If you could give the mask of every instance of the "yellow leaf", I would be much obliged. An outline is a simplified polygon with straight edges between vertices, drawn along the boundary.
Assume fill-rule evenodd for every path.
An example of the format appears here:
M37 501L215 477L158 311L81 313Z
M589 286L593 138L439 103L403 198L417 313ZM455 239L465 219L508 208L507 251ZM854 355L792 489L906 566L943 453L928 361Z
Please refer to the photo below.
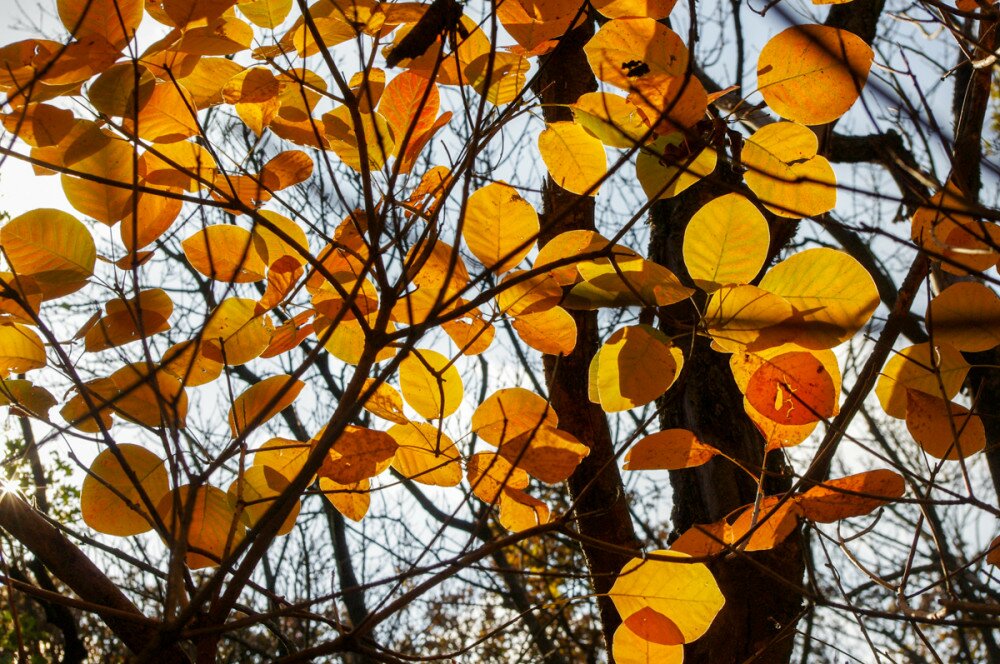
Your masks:
M133 198L126 206L128 210L119 227L119 233L125 248L132 253L149 245L167 231L179 215L184 203L179 199L142 191L135 194Z
M273 323L269 316L256 314L256 301L244 298L226 298L211 313L202 331L202 340L206 343L202 351L210 359L232 366L244 364L259 356L268 345L274 330Z
M250 231L231 224L218 224L209 226L185 239L182 243L182 248L189 263L202 274L218 281L240 283L248 283L262 280L267 269L255 248Z
M785 417L781 423L759 412L749 399L744 398L744 408L747 414L761 432L767 444L767 450L796 445L804 441L815 429L819 421L813 421L803 424L793 424ZM735 352L730 358L730 366L737 386L741 392L746 393L749 388L751 378L764 366L776 358L793 353L805 352L802 348L793 344L789 344L760 350ZM834 408L830 415L835 415L839 410L839 402L841 387L841 375L836 356L831 350L809 351L813 359L819 362L823 371L814 365L818 373L826 373L834 387ZM785 381L776 381L771 384L776 398L779 389L785 389L777 384ZM774 401L765 409L773 416ZM786 392L782 391L782 398L786 397ZM771 377L782 373L779 371Z
M542 424L536 428L503 441L499 447L499 454L513 465L523 470L543 482L550 484L561 482L569 477L590 450L571 434L546 424Z
M57 5L59 16L65 28L73 34L77 40L93 35L99 35L119 49L123 48L132 38L143 17L143 0L58 0Z
M502 182L493 182L469 195L464 219L463 236L470 250L487 268L499 273L512 269L527 255L534 245L539 229L538 216L533 206L519 195L516 189Z
M743 551L761 551L773 549L787 538L796 528L801 511L797 503L792 500L782 501L781 496L766 496L758 506L751 503L740 510L731 527L731 543L743 541Z
M262 209L258 214L262 217L254 225L252 232L254 246L258 255L262 258L264 263L269 266L285 256L293 258L300 264L305 264L310 253L308 240L304 230L294 221L280 214Z
M569 355L575 348L577 341L577 326L574 318L564 307L554 307L544 311L517 316L513 322L512 326L521 340L534 349L542 353L552 355Z
M349 425L333 445L317 474L341 484L352 484L377 475L388 468L399 447L395 439L386 432ZM323 435L322 431L312 439L317 440Z
M595 0L590 4L603 15L609 18L644 17L660 20L669 16L677 0Z
M544 502L537 499L518 489L507 487L502 490L499 496L499 520L502 525L509 530L517 532L548 522L550 518L550 510Z
M500 455L486 452L473 454L469 459L467 467L467 477L473 493L484 502L493 503L499 499L504 488L522 489L527 487L530 481L527 472L514 466Z
M792 218L815 216L832 210L836 204L836 177L827 159L817 154L818 142L815 134L805 126L789 122L780 122L764 126L745 141L741 157L747 171L744 176L747 184L765 206L776 215Z
M880 469L826 481L793 498L795 499L804 517L819 523L829 523L856 516L867 514L888 502L902 497L905 489L905 483L902 476L892 470Z
M125 419L153 428L184 428L188 405L188 399L181 383L177 378L165 371L142 362L130 363L113 372L110 378L115 390L111 407L113 411Z
M457 294L468 284L469 274L462 258L452 246L437 240L431 247L426 241L414 245L407 254L405 261L406 271L412 283L427 295L434 298L427 305L433 304L440 292L444 291L443 295L449 298Z
M637 442L625 456L624 470L677 470L702 465L720 453L717 449L700 441L692 432L682 429L668 429L647 436Z
M524 87L530 63L527 58L515 53L496 50L479 55L469 63L465 71L469 83L481 95L485 96L489 102L497 106L504 105L516 99ZM492 70L487 77L487 70L492 61Z
M287 489L289 482L281 473L267 466L252 466L243 470L238 479L231 484L227 493L230 502L235 509L237 515L246 517L247 525L251 527L257 524L276 499ZM280 536L288 534L294 526L301 507L301 502L297 501L275 535Z
M813 248L794 254L768 271L759 283L761 288L784 298L795 308L798 330L794 343L814 350L831 348L853 337L868 320L879 304L879 295L872 278L856 259L843 252L827 248Z
M602 179L607 174L607 159L603 144L579 125L573 122L556 122L548 125L538 138L538 148L552 178L560 187L574 194L596 196Z
M138 136L153 143L171 143L180 141L201 134L196 115L196 107L189 93L178 82L170 81L155 85L149 96L139 109L135 131Z
M500 291L496 298L499 309L502 313L512 316L518 316L546 311L558 305L563 296L562 288L555 278L550 273L543 273L526 279L521 278L525 271L517 270L507 273L500 283ZM518 283L511 283L516 279Z
M496 446L523 434L534 430L544 424L553 427L558 427L558 416L544 398L524 388L514 387L496 391L480 404L472 415L471 429L485 441Z
M88 526L102 533L119 536L130 536L150 531L153 526L147 504L155 506L169 490L168 475L163 459L142 447L131 444L117 444L117 450L107 449L101 452L92 463L81 489L81 513Z
M3 247L5 256L14 274L32 277L41 289L43 299L51 299L71 293L81 288L93 273L96 257L96 248L92 237L86 226L67 213L53 209L41 208L24 213L0 228L0 243Z
M16 323L0 323L0 378L5 378L14 373L22 373L45 366L46 362L45 350L42 340L34 331L27 327Z
M794 310L791 304L784 298L752 285L724 286L714 292L707 305L703 319L708 332L719 346L727 351L758 350L783 344L794 339L797 335L793 320Z
M237 6L241 13L255 25L269 30L280 26L290 12L294 0L241 0Z
M907 390L906 422L908 431L925 452L938 459L956 460L970 456L983 450L987 442L985 429L980 417L961 405L915 390Z
M360 138L348 108L344 106L339 106L332 111L325 113L321 118L326 137L330 140L330 147L344 163L356 171L362 171L361 145L365 146L368 169L379 170L394 152L396 139L390 126L384 117L378 113L360 113L362 133Z
M584 48L589 63L597 78L625 90L631 90L634 80L650 74L681 78L687 72L689 56L687 49L680 37L666 26L651 18L636 17L616 19L606 22Z
M370 482L367 478L352 484L341 484L325 477L319 477L319 486L323 496L331 502L338 511L346 517L354 521L361 521L368 511L370 504Z
M618 412L647 404L663 394L673 383L683 364L683 356L678 348L672 347L668 338L656 329L646 325L622 327L611 336L594 357L593 362L597 364L596 379L601 408L607 412Z
M974 282L958 282L949 286L931 301L927 314L927 325L935 341L949 344L959 350L973 352L989 350L1000 344L1000 298L987 286Z
M607 146L628 149L642 143L644 138L650 134L651 130L640 115L636 106L622 96L606 92L593 92L583 94L570 106L575 122L589 132Z
M242 540L245 528L244 522L236 513L226 493L219 489L208 485L196 486L188 484L173 490L163 496L157 506L157 511L167 528L168 532L173 539L183 541L187 546L186 565L192 569L218 566Z
M668 134L658 138L651 144L641 149L636 159L636 173L644 192L650 200L659 200L676 196L715 170L718 157L714 149L707 147L702 148L686 146L680 134Z
M763 216L751 202L740 194L728 194L714 199L700 208L690 220L685 230L683 245L683 257L690 276L696 285L709 293L729 284L746 284L756 277L765 261L770 243L770 236L767 223Z
M231 79L222 90L223 100L233 105L237 113L246 125L258 136L263 133L263 129L269 125L276 115L280 107L283 82L274 76L270 69L265 67L254 67L245 70Z
M0 271L0 313L11 316L14 322L19 322L31 325L35 324L42 299L42 292L34 278L26 275L15 275L10 272Z
M562 264L547 271L559 286L573 285L582 279L578 270L578 261L566 260L572 258L606 250L611 242L595 231L583 230L574 230L559 234L539 250L534 267L541 268L557 262ZM612 251L614 255L620 254L624 257L636 257L636 253L617 244Z
M682 645L665 645L648 640L637 634L624 622L616 630L613 639L612 653L616 664L682 664L684 656L684 649Z
M34 385L29 381L24 379L0 379L0 406L11 406L10 414L21 414L45 421L49 419L48 412L57 402L55 398L49 391L42 387Z
M168 320L173 310L173 302L164 290L158 288L140 291L136 297L125 299L116 298L108 301L106 305L107 315L101 318L85 335L85 347L88 352L94 352L127 344L138 340L147 338L170 328Z
M477 355L486 351L493 341L495 334L495 328L482 314L479 310L474 310L460 318L443 322L441 326L458 348L463 355Z
M861 38L849 31L822 25L810 24L790 27L772 38L761 51L758 63L758 87L768 105L784 118L809 125L826 124L839 118L853 105L865 84L874 56L873 51Z
M677 277L667 268L633 254L622 257L617 248L610 258L601 258L589 261L582 261L576 265L580 275L585 281L575 286L562 303L564 307L571 309L592 309L602 307L635 306L665 306L679 302L691 296L695 291L683 285Z
M447 487L459 484L462 478L461 455L451 439L437 427L426 423L408 423L395 425L387 431L399 445L391 465L404 476L418 483Z
M210 383L220 376L223 368L223 364L209 357L203 352L206 346L193 340L178 343L168 349L164 354L161 360L161 369L171 374L181 380L185 387L193 387Z
M295 478L304 465L312 449L309 443L281 438L272 438L259 447L255 452L253 460L253 466L268 467L280 473L290 482Z
M706 632L725 602L716 582L706 565L699 563L686 564L679 561L689 556L677 551L653 551L658 556L679 559L677 563L666 560L653 560L633 559L625 565L608 594L625 620L647 607L668 618L674 623L684 643L689 643L699 638Z
M230 79L242 72L244 67L232 60L224 57L200 57L190 74L177 80L189 94L192 102L198 110L224 103L223 90ZM129 64L129 75L131 75L131 64Z
M295 379L288 375L277 375L265 379L251 386L236 398L229 412L229 423L233 438L243 435L248 431L256 428L269 420L294 401L305 385L302 381Z
M407 403L423 417L427 419L437 419L446 417L456 411L464 396L462 380L456 367L446 357L435 351L418 349L413 351L400 363L399 378L402 394Z
M384 382L379 382L375 379L370 378L365 381L363 391L369 391L373 383L377 383L374 390L363 406L369 412L383 419L402 425L410 423L404 412L402 397L394 387Z
M970 367L958 350L947 344L941 344L933 347L927 342L902 349L888 360L883 368L876 385L875 391L883 408L891 416L903 420L906 416L908 392L913 389L944 400L951 400L962 387Z
M704 87L699 79L689 72L681 76L672 76L650 73L635 79L628 98L638 109L647 124L658 134L669 134L673 132L684 132L692 128L705 117L708 103L708 96Z

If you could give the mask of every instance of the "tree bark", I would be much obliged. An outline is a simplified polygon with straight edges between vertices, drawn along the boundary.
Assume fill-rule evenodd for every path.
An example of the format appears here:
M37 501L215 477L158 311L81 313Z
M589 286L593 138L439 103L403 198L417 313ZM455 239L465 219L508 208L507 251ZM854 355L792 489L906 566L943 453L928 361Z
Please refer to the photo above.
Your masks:
M787 662L792 654L794 632L791 628L801 611L801 597L792 589L801 585L805 567L801 549L801 536L798 529L774 550L720 557L709 565L727 602L705 635L684 649L687 662L741 662L752 658L756 662ZM736 385L729 367L728 355L710 349L708 340L700 336L689 345L685 339L685 365L678 382L661 400L661 428L684 428L754 470L764 463L764 440L743 410L743 396ZM702 466L670 473L674 499L672 518L675 537L693 525L719 521L736 508L753 502L758 488L752 479L728 460L718 458ZM652 211L651 259L669 268L690 286L691 282L681 257L684 230L693 213L719 193L721 181L726 192L739 186L740 177L722 166L719 172L675 198L655 204ZM688 333L697 322L697 312L686 302L667 308L661 317L661 328L670 335ZM780 453L770 454L764 490L769 494L787 490L790 485ZM760 570L762 565L787 581L787 585Z
M577 327L577 342L574 351L566 356L544 356L545 373L552 407L559 418L560 426L590 448L589 454L569 479L569 488L576 507L577 526L583 535L615 546L638 550L639 544L636 538L606 416L599 406L588 399L589 365L599 346L598 324L596 312L571 312ZM593 23L588 21L561 38L558 48L543 59L536 85L543 104L565 104L575 102L582 94L596 90L596 83L582 48L593 35ZM544 184L542 224L538 245L543 245L557 235L570 230L594 230L594 198L574 194L562 189L549 177ZM606 596L622 567L631 557L599 546L585 544L583 548L597 599L609 660L613 635L621 620L611 600ZM569 119L569 111L563 107L545 106L542 111L547 122Z

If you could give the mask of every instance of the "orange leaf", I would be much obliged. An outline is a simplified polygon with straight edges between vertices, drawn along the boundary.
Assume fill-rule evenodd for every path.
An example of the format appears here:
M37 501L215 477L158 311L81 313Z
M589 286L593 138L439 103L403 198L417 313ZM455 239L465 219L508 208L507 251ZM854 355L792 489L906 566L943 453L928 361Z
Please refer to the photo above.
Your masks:
M956 460L970 456L983 450L987 442L985 429L979 416L972 413L965 407L925 393L918 390L907 390L906 422L908 431L925 452L938 459Z
M821 485L815 486L794 498L802 512L803 517L820 523L830 523L840 520L869 513L888 502L902 497L905 489L904 478L892 470L879 469L832 480L827 480Z
M698 440L692 432L682 429L668 429L647 436L636 443L626 455L624 470L677 470L702 465L720 453L717 449Z

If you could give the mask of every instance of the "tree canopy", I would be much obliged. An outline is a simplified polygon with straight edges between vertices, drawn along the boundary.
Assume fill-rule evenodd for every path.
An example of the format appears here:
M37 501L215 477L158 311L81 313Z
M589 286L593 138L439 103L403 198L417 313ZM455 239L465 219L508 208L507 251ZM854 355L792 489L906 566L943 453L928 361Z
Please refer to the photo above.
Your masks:
M924 1L896 8L882 1L734 3L657 0L501 0L493 3L266 0L58 0L34 35L0 47L3 141L0 164L33 169L32 203L0 224L0 402L11 414L0 511L8 645L22 659L82 661L81 642L98 658L144 661L615 661L619 664L833 659L842 633L860 659L892 651L913 661L1000 659L994 621L1000 606L993 565L1000 563L1000 337L998 176L989 130L1000 12L989 0ZM32 635L31 611L42 610L50 638Z

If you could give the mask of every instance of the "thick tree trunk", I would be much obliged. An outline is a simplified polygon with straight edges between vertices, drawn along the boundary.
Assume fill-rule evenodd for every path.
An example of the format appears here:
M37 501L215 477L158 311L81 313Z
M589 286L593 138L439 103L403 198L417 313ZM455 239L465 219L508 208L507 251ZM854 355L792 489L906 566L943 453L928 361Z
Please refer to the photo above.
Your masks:
M585 536L620 547L638 548L606 416L599 406L590 402L587 389L589 364L599 346L597 317L595 312L572 312L578 331L576 349L568 356L544 356L544 363L551 404L558 416L561 428L571 433L591 449L568 482L575 503L578 529ZM563 104L575 102L581 94L595 90L596 83L582 49L593 34L593 24L588 22L564 37L555 51L544 59L536 88L545 104ZM568 193L547 177L544 189L544 203L539 244L543 244L564 231L595 228L593 198ZM630 557L601 547L584 544L584 549L601 616L602 628L610 657L611 639L621 619L609 598L601 595L609 590L620 570ZM543 109L548 122L568 119L568 109L548 106Z
M704 637L686 647L687 662L712 662L788 662L792 652L794 632L791 628L801 611L801 596L789 588L801 585L804 570L799 531L773 550L720 558L709 565L727 602ZM700 438L753 469L762 467L764 441L743 410L743 397L732 378L727 355L710 349L708 339L698 337L693 344L683 343L687 356L679 382L661 400L661 427L690 429ZM676 536L695 524L717 522L739 506L754 502L757 490L756 482L726 459L716 459L700 467L671 473L674 504L672 517ZM666 266L690 285L681 257L683 233L689 219L705 203L720 194L719 180L710 178L676 198L656 204L653 209L650 258ZM663 329L671 335L690 331L697 320L695 310L686 302L670 308L661 319ZM768 460L769 476L763 487L768 494L789 489L781 457L773 452ZM716 173L728 181L727 191L738 185L738 175ZM788 581L788 585L761 570L762 566Z

